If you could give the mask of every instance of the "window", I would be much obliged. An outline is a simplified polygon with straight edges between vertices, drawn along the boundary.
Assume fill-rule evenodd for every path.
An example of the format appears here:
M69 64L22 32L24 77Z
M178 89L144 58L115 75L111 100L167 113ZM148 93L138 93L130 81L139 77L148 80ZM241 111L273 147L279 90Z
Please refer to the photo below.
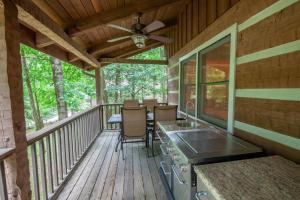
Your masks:
M187 59L183 61L182 60L180 71L180 97L181 95L180 107L181 111L189 114L193 116L195 116L196 95L196 63L197 63L195 54Z
M227 127L228 109L228 88L229 80L230 58L230 39L231 38L227 37L203 50L199 54L199 75L198 73L199 81L198 88L199 92L198 105L198 109L199 117L205 120L225 128Z

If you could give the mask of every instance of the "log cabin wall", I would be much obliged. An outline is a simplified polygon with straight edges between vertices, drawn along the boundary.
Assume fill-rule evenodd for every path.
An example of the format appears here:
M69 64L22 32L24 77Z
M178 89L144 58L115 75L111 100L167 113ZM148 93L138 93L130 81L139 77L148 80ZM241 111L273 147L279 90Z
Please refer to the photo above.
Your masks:
M165 47L169 58L169 74L168 93L169 103L178 104L179 86L179 58L185 55L233 24L238 23L236 62L235 85L235 99L234 134L239 137L263 147L271 154L276 153L300 163L300 58L300 2L292 0L246 0L236 1L192 0L178 17L178 26L174 27L168 34L175 42ZM256 21L252 19L255 15L262 19Z

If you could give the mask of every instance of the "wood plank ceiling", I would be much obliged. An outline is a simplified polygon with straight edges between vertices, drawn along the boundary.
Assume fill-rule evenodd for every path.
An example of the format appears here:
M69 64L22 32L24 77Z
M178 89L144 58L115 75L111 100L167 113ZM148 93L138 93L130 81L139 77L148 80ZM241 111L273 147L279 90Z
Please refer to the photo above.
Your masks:
M89 54L95 57L98 61L102 58L125 58L144 51L151 48L163 45L164 44L150 40L146 42L148 46L144 49L137 49L130 38L117 42L111 43L107 43L108 39L131 34L126 32L109 27L105 24L109 23L118 24L129 29L134 22L134 16L138 12L143 12L141 22L146 25L155 20L159 20L165 23L167 27L154 32L159 35L165 35L169 28L177 23L177 16L180 11L181 4L186 4L190 0L32 0L32 2L44 12L48 16L75 42L85 51ZM29 29L35 33L35 47L42 50L54 46L59 48L66 52L67 57L67 61L76 64L80 62L82 63L81 67L86 68L90 65L59 44L41 34L28 23L21 22L25 29Z

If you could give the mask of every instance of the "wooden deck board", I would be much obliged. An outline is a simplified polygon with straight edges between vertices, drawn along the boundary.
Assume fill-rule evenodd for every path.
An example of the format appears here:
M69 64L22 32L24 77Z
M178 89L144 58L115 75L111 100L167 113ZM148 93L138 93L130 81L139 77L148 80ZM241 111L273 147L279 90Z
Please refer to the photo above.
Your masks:
M132 143L128 143L124 145L126 150L125 157L125 170L124 187L124 191L123 198L126 199L133 199L134 192L133 189L133 145Z
M125 160L122 159L122 151L115 152L114 149L117 139L117 132L107 131L109 132L104 132L98 137L88 153L80 165L76 170L73 176L64 188L58 198L59 199L115 199L113 200L130 199L163 200L167 198L159 176L158 167L159 167L158 158L147 157L147 151L143 144L139 143L133 143L125 144L124 147Z
M141 199L139 200L145 199L145 195L141 170L140 160L139 151L139 147L140 143L139 145L138 143L133 145L133 166L134 190L134 199Z

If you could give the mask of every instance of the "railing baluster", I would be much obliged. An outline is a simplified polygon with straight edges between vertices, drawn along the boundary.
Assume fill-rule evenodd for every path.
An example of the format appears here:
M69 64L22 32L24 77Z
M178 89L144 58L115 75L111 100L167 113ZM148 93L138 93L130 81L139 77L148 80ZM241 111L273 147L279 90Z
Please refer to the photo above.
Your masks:
M82 115L79 119L79 128L78 126L79 134L79 151L80 157L83 151L83 147L82 132Z
M89 115L87 115L88 119L88 127L87 131L88 135L88 144L89 146L91 135L91 124L90 126L91 122L90 124L91 116Z
M75 127L79 126L77 124L77 120L78 119L74 120L73 125L73 130L74 146L74 161L77 162L78 154L78 143L77 132L77 128Z
M69 159L70 165L70 169L71 169L74 163L73 150L73 145L72 130L72 123L71 123L66 126L68 134L68 141L69 149L69 153L70 161Z
M46 138L46 144L47 160L47 166L49 182L48 181L49 187L49 188L52 194L54 192L53 175L53 166L51 151L51 145L50 136L49 136L47 137Z
M63 171L63 178L64 180L64 175L68 174L67 173L67 161L66 146L65 136L65 132L64 128L61 128L61 147L62 155Z
M41 170L41 178L43 193L42 193L44 198L42 199L48 199L47 180L46 168L45 159L45 150L44 143L43 139L39 141L39 151Z
M4 166L4 162L3 159L0 163L0 199L7 200L8 200L7 190L6 183L5 170Z
M76 139L75 126L76 126L75 124L76 120L71 123L72 135L73 152L73 165L75 164L77 160L76 155Z
M59 174L58 172L59 176L59 180L62 181L63 179L64 170L63 159L63 154L64 154L62 150L62 134L61 129L58 129L57 140L57 152L58 158Z
M86 139L85 132L86 134L86 117L84 114L82 117L82 139L83 149L83 153L85 151Z
M59 185L58 172L58 162L57 149L57 145L56 138L57 132L55 131L52 135L51 133L52 144L51 142L52 146L52 155L54 164L53 167L53 177L54 183L53 181L54 187L54 188Z
M70 170L70 154L69 143L68 134L69 136L67 126L66 126L63 128L64 130L65 146L66 163L66 173L67 175L69 168Z
M35 143L31 145L31 149L32 163L32 172L33 176L34 188L35 199L38 200L40 199L40 195L39 180L38 165L37 158L36 145Z

